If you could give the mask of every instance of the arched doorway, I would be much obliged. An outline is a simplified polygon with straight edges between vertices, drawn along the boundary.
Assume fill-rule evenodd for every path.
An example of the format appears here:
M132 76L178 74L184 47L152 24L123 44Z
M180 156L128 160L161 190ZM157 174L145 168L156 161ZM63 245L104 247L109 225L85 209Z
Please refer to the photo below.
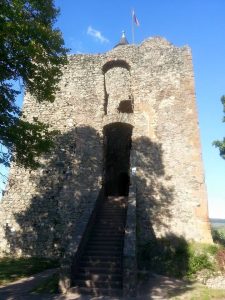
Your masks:
M129 192L129 180L130 158L130 152L132 143L132 139L131 141L133 126L126 123L115 122L117 123L112 123L104 127L104 184L106 196L127 196Z

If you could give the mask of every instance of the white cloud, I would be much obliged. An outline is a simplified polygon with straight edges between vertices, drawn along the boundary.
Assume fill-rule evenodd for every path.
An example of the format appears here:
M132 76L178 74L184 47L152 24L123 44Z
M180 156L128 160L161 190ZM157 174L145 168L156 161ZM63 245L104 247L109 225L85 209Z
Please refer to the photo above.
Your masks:
M89 26L87 30L87 34L93 37L98 41L102 43L107 43L110 41L105 37L103 36L101 32L93 28L91 27L93 26Z

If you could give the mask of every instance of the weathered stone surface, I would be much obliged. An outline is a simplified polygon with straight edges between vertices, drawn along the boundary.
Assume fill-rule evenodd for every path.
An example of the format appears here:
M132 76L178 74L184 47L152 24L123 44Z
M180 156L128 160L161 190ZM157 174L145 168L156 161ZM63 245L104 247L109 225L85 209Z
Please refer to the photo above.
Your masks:
M136 250L137 246L136 237L136 183L131 172L131 183L128 200L127 207L127 218L126 222L124 238L123 261L123 293L124 297L136 297L137 275L137 255Z
M205 284L210 288L219 289L225 289L225 276L223 275L219 275L221 276L213 277L208 279Z
M223 272L221 271L215 271L213 272L209 270L202 270L198 272L197 277L198 282L199 282L205 285L210 288L219 289L225 289L225 277Z
M54 103L37 104L30 95L26 93L23 110L29 121L36 117L41 121L50 123L51 127L60 131L54 152L41 158L44 167L35 171L28 171L13 165L10 172L10 178L5 195L0 204L0 254L10 253L16 255L39 255L58 256L65 250L74 230L93 207L102 184L104 169L104 147L103 126L115 122L123 122L133 125L131 160L131 167L136 167L137 201L137 219L139 240L143 242L155 236L160 237L171 234L203 242L212 242L208 220L207 203L202 162L196 106L191 52L188 47L178 48L161 38L150 38L138 46L131 45L121 46L101 55L69 55L69 65L65 67L59 90ZM121 101L130 100L133 106L133 113L119 113L118 108Z

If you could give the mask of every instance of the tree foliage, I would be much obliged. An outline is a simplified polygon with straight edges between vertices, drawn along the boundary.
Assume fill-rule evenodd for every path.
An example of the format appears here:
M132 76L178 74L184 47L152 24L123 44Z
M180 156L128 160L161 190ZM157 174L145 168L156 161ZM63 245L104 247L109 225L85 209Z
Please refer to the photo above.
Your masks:
M0 163L8 166L11 159L26 167L36 167L38 164L37 157L51 148L53 144L53 140L54 132L50 131L48 125L40 122L35 118L32 123L27 121L22 116L21 110L16 104L16 98L21 91L16 87L15 83L19 81L23 84L25 88L38 102L49 101L54 101L54 95L57 90L57 85L62 74L61 67L67 63L66 53L67 53L61 33L58 29L54 28L54 24L58 15L59 11L54 5L53 0L1 0L0 3L0 143L3 147L0 151Z
M219 148L220 154L220 155L224 160L225 158L225 137L222 141L218 141L218 140L213 142L214 145ZM223 111L225 114L225 96L222 96L221 99L221 101L223 105ZM225 122L225 115L223 118L223 122Z

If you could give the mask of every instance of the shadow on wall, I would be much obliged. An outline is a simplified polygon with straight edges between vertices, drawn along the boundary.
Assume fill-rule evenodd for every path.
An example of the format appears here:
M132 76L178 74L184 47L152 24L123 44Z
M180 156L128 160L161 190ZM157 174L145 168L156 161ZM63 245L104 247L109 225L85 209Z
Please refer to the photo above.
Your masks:
M186 240L173 234L168 234L168 235L155 241L150 241L144 245L140 245L138 256L139 268L142 269L151 270L159 274L171 276L178 278L183 278L188 273L189 269L190 251L189 246Z
M57 142L54 150L54 154L46 158L46 163L42 168L37 171L31 172L30 177L30 182L36 186L35 194L33 194L29 205L24 212L14 214L14 218L22 230L16 232L11 230L10 226L6 226L5 235L10 245L10 251L13 256L19 252L23 255L40 256L58 256L62 255L67 244L71 240L71 235L78 222L82 221L82 217L85 209L89 209L96 199L100 188L100 183L102 152L102 145L98 134L95 129L88 127L78 127L65 134L59 135L56 140Z
M186 292L191 290L195 287L187 281L175 279L176 278L183 278L189 274L190 270L190 251L188 243L184 239L172 234L170 234L153 242L149 242L139 248L138 258L139 268L141 270L140 275L138 289L138 293L139 297L136 299L142 299L149 295L156 297L168 299L182 295ZM165 276L159 275L155 274L162 274Z
M166 234L166 232L170 230L169 225L171 217L171 207L174 201L174 189L170 182L170 178L165 173L165 168L163 162L163 153L161 144L153 142L148 137L139 137L133 143L133 148L134 152L133 163L137 168L137 220L138 242L140 245L148 241L154 239L162 234L162 236Z
M21 229L13 232L9 225L5 227L5 235L10 246L10 255L15 255L19 253L22 255L55 257L63 255L79 223L88 221L84 219L85 211L91 210L96 200L101 187L101 179L103 168L103 142L96 130L88 126L76 128L67 133L58 136L54 154L46 159L46 164L41 169L30 174L30 182L36 186L36 191L32 195L30 203L25 211L14 213L15 220L19 225ZM173 188L164 186L165 180L164 167L162 161L162 151L160 145L152 142L148 137L141 137L132 142L132 147L135 153L136 166L139 171L137 175L137 191L138 231L139 243L155 237L155 229L167 226L166 220L170 220L170 207L173 201Z

